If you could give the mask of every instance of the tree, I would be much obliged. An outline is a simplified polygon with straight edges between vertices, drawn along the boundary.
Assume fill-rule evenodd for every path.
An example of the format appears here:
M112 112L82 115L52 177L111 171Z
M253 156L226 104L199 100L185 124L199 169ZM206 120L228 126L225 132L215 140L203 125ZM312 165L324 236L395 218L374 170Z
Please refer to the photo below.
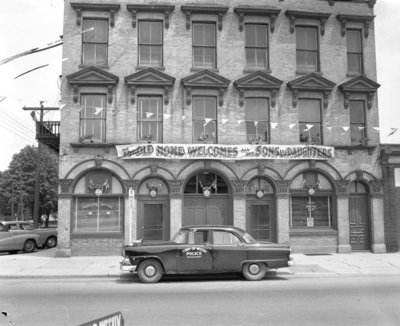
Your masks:
M34 146L27 146L18 153L14 155L8 169L0 174L0 209L3 214L10 215L13 210L12 205L16 208L14 212L17 216L26 218L26 214L33 217L35 180L35 173L38 155L38 148ZM42 145L42 151L40 181L40 210L40 215L44 213L48 215L52 212L57 211L58 199L57 195L58 179L58 156L46 146Z

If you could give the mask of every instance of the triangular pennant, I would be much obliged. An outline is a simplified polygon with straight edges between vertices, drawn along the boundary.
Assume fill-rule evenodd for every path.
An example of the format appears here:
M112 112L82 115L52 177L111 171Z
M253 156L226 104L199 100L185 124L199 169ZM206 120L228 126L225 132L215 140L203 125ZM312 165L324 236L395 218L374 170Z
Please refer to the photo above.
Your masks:
M171 117L171 114L163 114L164 118L167 119Z
M343 126L342 128L346 133L348 131L350 127L346 126Z
M306 126L307 128L303 130L303 132L306 131L308 131L315 125L311 124L306 124Z
M256 126L257 128L259 121L254 121L255 128Z
M222 124L225 125L229 120L230 119L222 119Z
M331 131L333 127L331 126L326 126L326 128L330 131Z
M246 120L238 120L238 123L239 125L245 121Z
M146 118L149 119L152 115L153 117L154 113L148 112L146 112Z
M278 123L270 123L272 129L275 129L277 127Z
M398 128L391 128L390 127L391 131L388 135L389 136L393 135L395 133L400 129Z
M291 130L297 125L295 124L290 124L288 125L290 130Z
M66 105L66 103L62 103L62 105L61 103L59 109L62 110Z
M205 118L205 121L204 126L205 126L213 120L210 118Z
M182 117L182 121L184 121L186 117L186 116L183 115Z
M102 112L103 108L101 107L94 107L95 111L95 113L93 114L97 115Z
M379 132L381 129L378 127L373 127L373 129Z
M359 125L358 130L364 130L366 128L364 126L360 126Z

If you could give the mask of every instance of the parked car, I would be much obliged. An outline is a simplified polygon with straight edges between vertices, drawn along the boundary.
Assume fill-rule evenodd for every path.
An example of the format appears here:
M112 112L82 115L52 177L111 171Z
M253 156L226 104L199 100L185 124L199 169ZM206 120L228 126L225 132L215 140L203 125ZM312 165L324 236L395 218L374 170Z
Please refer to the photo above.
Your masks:
M275 269L294 265L290 255L290 247L286 245L276 244L268 242L257 242L250 234L239 228L231 226L188 226L180 229L170 241L145 242L138 240L129 245L125 245L122 250L123 259L120 263L120 270L137 273L139 280L145 283L154 283L159 281L163 274L187 274L239 272L248 280L254 281L263 279L267 269Z
M38 247L41 248L47 247L48 248L54 248L57 244L57 240L58 232L56 228L34 228L33 223L26 221L6 221L1 223L10 230L22 233L31 233L39 235L40 239L38 243Z
M11 254L15 254L22 250L27 253L32 252L37 248L40 241L40 236L37 234L27 232L23 233L17 231L9 230L8 226L7 226L0 222L0 252L8 252Z

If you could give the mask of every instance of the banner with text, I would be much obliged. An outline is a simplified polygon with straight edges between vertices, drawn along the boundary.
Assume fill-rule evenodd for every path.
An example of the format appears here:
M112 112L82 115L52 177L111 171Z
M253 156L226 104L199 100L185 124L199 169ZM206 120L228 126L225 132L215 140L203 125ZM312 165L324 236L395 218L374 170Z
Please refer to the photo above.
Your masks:
M303 160L307 159L320 160L326 160L334 157L334 148L327 146L305 145L229 145L207 144L133 144L129 145L117 145L116 148L118 157L124 159L144 159L148 158L165 159L205 159L228 160L274 159L280 159Z

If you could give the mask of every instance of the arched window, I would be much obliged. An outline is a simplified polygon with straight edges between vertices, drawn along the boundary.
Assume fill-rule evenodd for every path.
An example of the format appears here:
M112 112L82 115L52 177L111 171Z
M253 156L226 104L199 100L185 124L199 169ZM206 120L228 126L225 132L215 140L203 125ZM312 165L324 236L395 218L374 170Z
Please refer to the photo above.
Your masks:
M72 234L103 233L122 233L124 222L124 206L123 187L119 180L108 171L99 169L88 172L79 179L75 186L73 195L72 230Z
M199 173L195 175L190 179L186 185L184 193L187 194L202 194L205 190L209 190L211 194L228 194L228 186L224 180L220 176L215 173L204 171L206 172Z
M333 188L329 180L321 174L314 171L307 171L298 175L293 181L290 188L291 196L291 206L290 227L293 229L306 229L331 228L336 229L336 220L333 213L333 197L334 193Z

